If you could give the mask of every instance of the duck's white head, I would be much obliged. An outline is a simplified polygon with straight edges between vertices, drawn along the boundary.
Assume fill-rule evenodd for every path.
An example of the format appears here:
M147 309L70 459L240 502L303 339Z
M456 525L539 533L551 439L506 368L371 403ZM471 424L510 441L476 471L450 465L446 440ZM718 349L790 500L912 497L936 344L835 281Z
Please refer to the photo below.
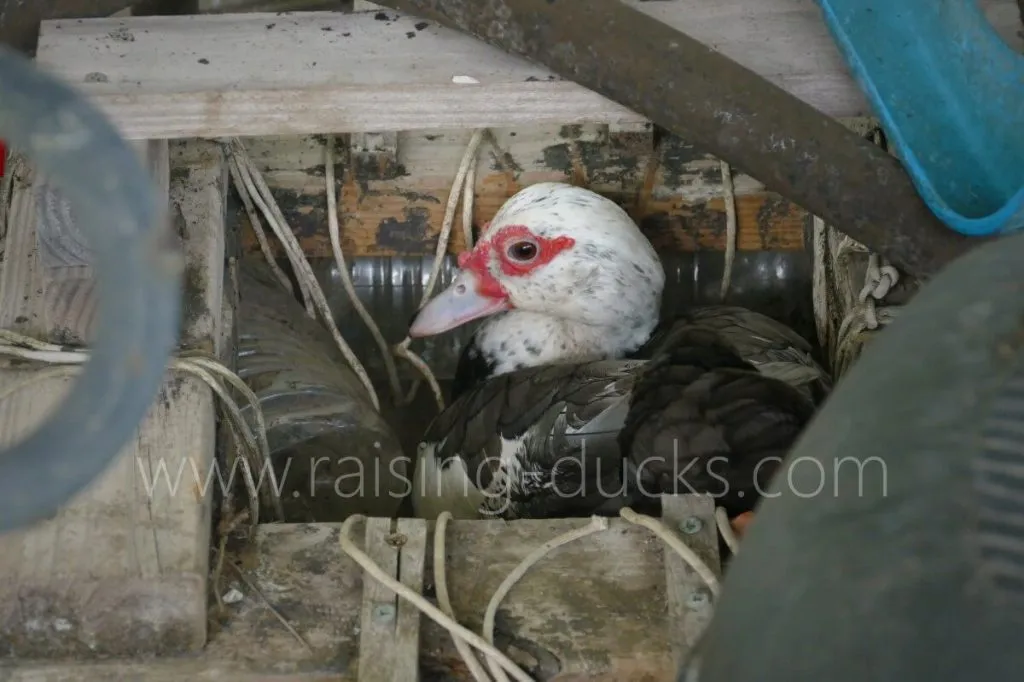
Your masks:
M560 361L620 356L641 346L657 324L665 271L653 248L630 217L617 204L589 190L562 183L547 182L526 187L505 202L471 251L459 255L460 272L450 286L420 310L409 331L413 338L439 334L474 320L491 316L476 333L475 344L497 364L495 374L521 367Z

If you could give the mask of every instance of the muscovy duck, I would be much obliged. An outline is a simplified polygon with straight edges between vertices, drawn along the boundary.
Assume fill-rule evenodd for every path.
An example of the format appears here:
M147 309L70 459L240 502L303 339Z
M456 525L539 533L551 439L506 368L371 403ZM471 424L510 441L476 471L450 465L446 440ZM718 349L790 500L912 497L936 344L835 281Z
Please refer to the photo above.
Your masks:
M581 363L558 363L512 371L492 378L466 391L428 427L417 464L413 495L417 516L433 518L446 509L457 517L544 518L614 513L625 504L641 510L656 509L660 493L709 493L732 519L751 511L788 450L815 411L812 401L795 387L765 375L744 360L715 332L694 326L679 332L673 345L650 360L604 360Z
M459 254L460 272L452 283L420 309L408 331L412 338L439 334L471 321L486 317L461 354L452 397L481 380L517 369L551 363L616 358L641 348L657 326L665 274L655 250L629 217L617 204L591 191L562 183L546 182L523 188L503 204L471 251Z
M818 406L827 397L832 387L831 377L814 359L811 344L791 328L766 315L739 306L727 305L708 305L691 308L661 323L644 346L629 357L651 357L660 350L671 347L680 331L696 326L717 332L743 359L751 363L763 374L782 380L798 388Z
M466 462L478 459L486 433L480 432L463 444L461 433L471 431L481 412L505 415L481 421L501 430L506 460L521 450L522 443L544 437L535 424L564 418L575 433L585 424L615 432L623 427L637 363L581 366L592 361L659 358L688 338L695 327L709 332L739 357L746 372L753 367L802 389L808 397L818 399L830 388L827 374L812 360L809 344L791 329L763 315L735 306L697 307L670 321L658 322L665 273L654 249L621 207L594 192L562 183L538 183L517 193L502 206L472 251L459 255L460 273L450 286L420 310L410 329L411 337L438 334L473 320L485 318L461 356L452 397L457 399L435 422L421 442L414 503L419 516L432 516L447 507L456 515L474 517L481 492L468 484ZM618 400L613 416L591 423L607 400ZM529 368L538 369L495 384L489 380ZM560 418L557 395L574 395ZM539 384L551 393L549 406L533 387ZM527 468L500 469L512 476L526 476ZM531 415L514 420L515 428L509 420L512 414ZM439 494L461 499L429 500ZM497 456L492 441L486 456ZM600 457L591 444L587 455ZM471 400L460 397L472 390ZM444 453L460 455L452 461Z
M486 317L461 352L453 383L452 399L481 381L513 370L553 363L630 357L648 358L672 339L675 328L700 325L720 332L742 357L766 373L805 389L818 403L832 388L828 374L814 361L809 343L792 329L765 315L737 306L715 305L695 307L667 320L658 320L665 277L658 254L627 213L614 202L591 191L563 183L545 182L526 187L504 203L472 251L459 254L460 272L453 282L419 311L408 330L411 337L433 336Z

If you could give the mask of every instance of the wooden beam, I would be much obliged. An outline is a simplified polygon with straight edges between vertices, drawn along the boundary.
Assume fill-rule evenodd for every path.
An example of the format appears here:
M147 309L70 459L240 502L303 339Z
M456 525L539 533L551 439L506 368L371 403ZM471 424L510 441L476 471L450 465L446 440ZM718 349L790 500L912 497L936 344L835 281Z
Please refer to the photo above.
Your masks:
M628 110L570 82L555 80L548 72L460 34L396 14L315 12L281 16L269 13L46 22L41 30L38 63L75 84L113 118L127 138L205 137L400 130L414 128L467 127L541 122L618 121L638 118Z
M400 256L429 254L434 252L444 216L444 205L437 202L446 198L448 188L423 184L415 198L400 190L367 194L352 186L345 187L339 209L343 223L342 249L348 256ZM641 228L657 249L677 252L725 249L725 204L721 198L693 204L672 198L649 202L640 219ZM737 197L738 251L800 251L804 249L804 229L808 213L776 194L762 193ZM307 206L285 212L299 236L304 253L311 258L332 258L330 238L322 226L326 225L326 210ZM490 176L475 197L474 224L479 226L492 219L500 206L511 194L501 186L501 177ZM258 252L259 246L243 212L236 217L243 223L243 243L247 252ZM454 230L448 252L456 253L464 249L461 231ZM626 208L630 208L631 195L607 194ZM276 240L271 247L282 253Z
M95 679L145 679L155 682L175 682L193 674L211 682L254 682L271 678L279 682L356 682L360 664L360 622L365 580L361 569L339 549L337 526L325 524L275 524L259 527L254 546L232 560L245 577L220 589L236 588L245 595L211 636L208 647L198 657L90 664L17 662L8 665L8 682L74 682ZM612 519L609 529L562 547L532 568L498 608L495 643L535 679L560 679L593 682L644 680L667 682L675 679L667 611L663 544L646 530ZM485 607L499 584L535 547L588 521L584 519L532 521L452 521L446 536L448 589L458 621L479 633ZM471 680L447 632L427 618L421 618L420 672L425 679ZM434 578L429 571L424 583L428 599L433 590ZM365 538L365 525L357 522L352 537ZM428 523L427 552L432 553L432 526ZM279 616L287 620L301 642L280 623ZM713 525L713 518L701 517L703 524Z
M490 220L504 201L521 188L544 180L579 183L616 200L637 220L656 247L668 251L724 250L726 239L726 218L719 163L675 137L667 138L656 156L650 133L644 126L611 130L604 125L550 126L494 130L500 152L485 144L479 153L473 221L478 227ZM398 132L391 147L369 154L354 145L347 160L342 146L338 158L339 212L343 250L350 256L418 255L433 254L451 186L471 132L464 130ZM323 173L323 139L306 137L252 139L246 143L253 161L260 167L308 257L331 257ZM770 192L750 176L737 174L738 250L800 251L804 248L807 214L801 208ZM250 252L259 248L243 210L235 216L242 223L245 248ZM464 248L460 227L452 232L451 253Z
M86 238L77 223L75 207L68 202L59 188L40 176L34 182L37 205L36 239L38 244L40 265L49 270L60 268L87 267L92 264L92 256ZM133 143L143 162L148 169L159 194L166 197L169 190L169 170L168 145L166 140L140 140Z
M399 133L395 131L384 131L380 132L361 132L349 134L350 146L349 158L351 166L363 168L366 172L384 176L393 175L398 164L398 141Z
M287 15L267 13L45 21L42 25L36 60L92 97L129 138L211 137L508 126L548 123L620 123L642 121L642 117L572 82L559 80L547 70L464 35L393 11L351 13L315 12ZM701 0L631 1L640 9L728 55L826 113L838 117L865 115L869 109L831 40L813 0L724 0L712 3ZM992 17L1013 26L998 26L1008 37L1016 34L1015 0L990 0Z
M0 656L90 658L116 655L133 656L195 651L205 644L211 494L192 478L192 464L202 478L209 473L214 454L214 399L208 387L195 380L170 375L137 435L124 449L109 471L53 518L32 528L0 536L0 574L10 577L0 588ZM93 289L88 267L42 268L36 246L36 218L31 171L24 171L16 179L6 256L0 284L0 327L63 342L92 341ZM220 339L226 170L218 148L208 143L174 144L169 200L189 258L183 341L187 346L214 349ZM33 429L64 394L75 379L45 379L0 402L0 441L12 442ZM9 366L0 369L3 382L27 378L36 370Z

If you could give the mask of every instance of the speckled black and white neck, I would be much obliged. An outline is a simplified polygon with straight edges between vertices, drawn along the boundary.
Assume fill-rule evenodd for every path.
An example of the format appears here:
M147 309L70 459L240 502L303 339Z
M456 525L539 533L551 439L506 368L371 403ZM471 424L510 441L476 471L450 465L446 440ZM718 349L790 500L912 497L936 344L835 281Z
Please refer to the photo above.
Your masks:
M521 369L548 364L622 358L641 347L650 337L657 320L643 320L628 329L595 327L525 311L513 311L494 316L481 325L462 351L453 382L452 395L453 399L466 390L489 378Z

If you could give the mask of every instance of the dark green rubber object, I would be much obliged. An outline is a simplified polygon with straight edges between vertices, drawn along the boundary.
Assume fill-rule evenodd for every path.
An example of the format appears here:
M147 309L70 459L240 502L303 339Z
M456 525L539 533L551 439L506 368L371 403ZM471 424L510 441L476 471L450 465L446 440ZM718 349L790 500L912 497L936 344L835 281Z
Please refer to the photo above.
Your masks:
M796 445L761 510L725 580L716 613L693 658L680 670L680 682L1004 682L1024 676L1024 233L985 244L951 264L919 292L894 323L870 345ZM866 462L862 479L855 461ZM809 496L823 482L822 492Z

